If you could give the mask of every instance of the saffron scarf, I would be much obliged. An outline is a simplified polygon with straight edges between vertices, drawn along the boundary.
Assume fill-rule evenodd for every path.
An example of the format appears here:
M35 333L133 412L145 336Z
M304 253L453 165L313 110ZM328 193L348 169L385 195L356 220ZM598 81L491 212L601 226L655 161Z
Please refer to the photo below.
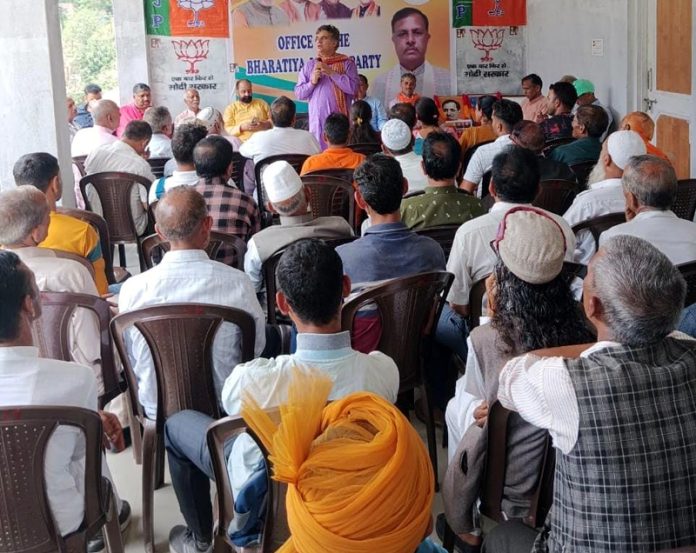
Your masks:
M421 98L421 96L415 93L411 97L407 97L407 96L400 92L396 97L396 103L406 103L415 106L416 102Z
M324 65L328 65L334 72L341 74L345 74L346 70L345 62L350 58L342 54L334 54L332 57L321 58L321 61ZM349 106L346 98L346 94L332 81L333 90L338 107L338 111L347 116L349 115Z
M288 402L280 407L280 426L274 423L249 394L243 398L242 416L270 452L274 480L288 483L286 503L291 538L279 549L278 553L401 553L415 551L426 534L430 522L434 485L433 471L425 446L409 422L395 406L375 394L359 392L325 405L333 385L332 380L315 370L303 371L295 369L288 393Z

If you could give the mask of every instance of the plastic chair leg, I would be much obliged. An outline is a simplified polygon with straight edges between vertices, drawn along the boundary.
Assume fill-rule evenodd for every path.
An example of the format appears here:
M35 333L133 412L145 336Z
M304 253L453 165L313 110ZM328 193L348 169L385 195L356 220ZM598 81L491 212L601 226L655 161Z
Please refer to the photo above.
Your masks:
M156 442L154 474L154 490L161 489L164 485L165 461L165 454L166 452L164 444L164 436L159 433L156 437Z
M154 523L153 518L154 486L157 439L155 421L145 421L143 436L142 475L142 483L143 531L145 548L147 553L154 553Z
M115 495L112 493L109 509L108 519L103 529L107 553L124 553L124 547L120 527Z
M429 454L433 468L435 484L435 491L438 493L439 489L438 464L437 459L437 443L435 429L434 417L432 407L432 400L427 386L421 389L426 406L426 432Z

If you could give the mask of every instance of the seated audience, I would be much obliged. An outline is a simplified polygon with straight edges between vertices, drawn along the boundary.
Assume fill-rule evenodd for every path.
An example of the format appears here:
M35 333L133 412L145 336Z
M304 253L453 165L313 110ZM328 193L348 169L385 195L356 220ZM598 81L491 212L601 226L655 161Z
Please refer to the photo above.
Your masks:
M485 142L490 142L495 140L497 136L492 126L492 116L493 106L497 100L494 96L486 95L478 98L476 106L476 119L480 124L475 126L469 127L462 130L459 140L462 148L462 154L466 153L471 148Z
M80 129L92 127L94 123L92 112L90 105L92 102L96 102L102 99L102 88L95 84L87 84L84 89L85 98L83 104L77 106L76 113L73 123Z
M208 214L204 199L192 187L182 186L168 191L157 204L155 229L162 240L169 241L171 247L158 265L125 281L119 294L118 311L123 313L150 306L184 302L203 303L239 308L249 313L256 322L255 354L260 355L265 345L265 319L248 277L243 272L210 259L204 250L209 241L212 219ZM152 356L144 338L137 330L131 329L126 334L126 345L131 364L138 380L138 396L148 418L156 418L157 390ZM224 323L217 334L213 346L213 374L215 390L219 393L225 380L241 357L239 328L230 323Z
M258 359L237 366L226 380L221 399L224 410L231 415L238 415L242 407L242 398L245 392L258 392L257 400L263 408L275 407L286 401L293 373L315 369L330 378L332 386L327 399L336 400L356 391L373 392L392 402L396 400L399 384L398 370L394 362L380 351L364 355L350 348L350 333L341 331L340 313L342 300L350 290L350 279L344 275L340 257L333 249L317 240L302 240L290 246L280 259L276 272L278 285L277 303L282 312L291 318L298 330L297 351L291 355L282 355L272 359ZM170 548L177 553L211 551L213 521L208 480L213 477L209 454L206 444L206 430L213 419L194 411L182 411L169 418L165 428L165 439L173 485L187 526L175 526L170 533ZM262 456L249 437L242 435L235 440L227 459L234 496L256 471Z
M208 131L208 136L219 135L226 139L233 147L235 151L239 151L242 144L242 142L238 137L230 135L225 129L222 115L219 110L211 107L203 107L197 115L196 121L204 125ZM165 175L167 174L165 169Z
M595 96L595 89L594 85L591 81L584 79L578 79L573 82L573 85L577 93L577 97L576 104L578 107L590 105L601 107L606 113L608 122L605 131L600 137L600 141L604 141L613 124L613 116L610 109L602 104Z
M432 132L446 132L456 137L456 132L452 127L440 125L440 110L435 102L432 98L422 97L415 103L416 114L416 118L420 126L413 132L416 140L420 139L424 140Z
M318 154L321 150L316 138L308 131L294 128L296 117L296 107L294 102L286 96L280 96L271 104L270 111L273 127L268 130L256 132L245 142L240 146L239 151L242 156L252 160L245 169L245 191L251 195L255 188L254 165L263 159L273 155L290 154L304 154L309 155Z
M67 112L68 128L70 140L71 144L79 129L73 122L76 115L76 110L74 98L68 97L66 98L67 108Z
M243 142L249 139L254 133L271 128L270 113L269 105L262 99L253 97L252 83L247 79L240 79L236 81L235 88L237 99L226 107L223 118L225 130L232 136L236 137Z
M481 197L481 184L484 174L491 169L493 158L504 149L511 144L509 135L514 125L523 119L522 111L520 105L515 102L503 99L494 103L492 111L492 127L497 136L494 142L479 147L473 155L466 169L461 187L471 193Z
M247 242L252 235L260 230L260 216L258 206L252 197L242 192L230 182L233 166L233 150L231 144L221 136L208 136L197 143L193 151L194 166L200 181L193 188L203 196L212 222L212 230L234 235ZM229 264L234 262L234 253L230 248L223 246L218 252L216 260Z
M370 123L374 131L381 131L383 126L387 120L387 113L381 100L376 97L367 95L369 83L367 77L363 74L358 74L359 79L357 92L354 98L355 101L360 100L365 101L370 106L372 115Z
M540 181L551 180L565 180L575 182L577 177L566 164L553 160L542 155L545 143L543 131L539 125L529 120L522 120L514 126L510 135L511 141L516 145L530 150L537 156L537 160L539 164L540 176Z
M345 273L351 280L355 291L369 283L431 271L445 270L445 257L441 246L431 238L421 236L409 230L401 221L400 206L406 183L398 163L395 159L382 154L374 154L355 171L356 192L355 198L358 205L366 211L372 224L364 233L363 237L347 244L339 246L336 250L342 259ZM380 339L381 329L379 315L373 310L360 310L353 325L352 342L356 350L368 353L376 349ZM402 121L389 121L398 123L405 126Z
M365 156L350 149L347 144L350 128L349 118L340 113L333 113L328 116L324 125L323 136L328 148L321 153L309 156L302 166L301 175L324 169L354 169L364 161Z
M193 186L198 184L200 180L196 172L193 156L194 147L207 136L207 132L204 126L196 123L182 123L176 127L171 142L171 150L177 167L169 177L163 177L155 181L150 188L148 200L150 204L158 200L167 191L178 186Z
M38 245L41 247L65 251L82 257L91 262L94 268L95 281L99 295L108 293L108 284L105 273L105 263L98 233L89 223L56 211L56 206L62 195L62 183L58 161L55 157L47 153L37 152L21 156L13 167L13 177L17 186L30 185L35 187L44 193L50 212L50 221L46 238Z
M184 104L187 106L185 110L177 115L174 122L175 127L185 123L193 123L196 119L197 115L200 111L200 95L197 89L191 86L186 91L184 95Z
M536 74L533 73L522 78L521 82L521 86L525 99L521 104L524 120L530 121L536 123L540 123L546 119L547 111L547 99L542 95L543 80Z
M369 143L380 144L380 138L376 131L374 131L370 123L372 116L372 110L370 106L367 102L360 100L353 101L350 111L350 121L351 125L347 145Z
M31 323L41 316L41 304L36 282L32 271L15 252L0 250L0 375L0 406L5 407L22 405L38 407L45 406L58 406L73 407L97 411L98 384L91 370L80 364L39 357L39 349L33 343ZM79 529L84 518L84 473L85 443L79 431L60 425L49 439L44 463L46 494L53 522L59 535L65 536ZM116 444L119 450L124 448L122 431L116 417L104 412L99 412L103 424L105 441ZM130 524L131 510L129 503L119 498L104 456L102 456L102 475L111 481L116 499L121 532ZM103 551L104 540L100 532L87 543L87 551ZM31 471L31 465L17 469ZM18 473L10 478L19 478Z
M389 104L390 108L399 103L406 103L415 106L416 102L422 97L416 93L417 79L413 73L408 72L401 75L400 84L400 91L394 99Z
M497 399L499 373L506 362L517 355L542 348L589 342L593 337L588 328L583 314L571 291L570 280L562 272L565 253L565 237L559 225L543 212L534 208L521 206L507 211L499 227L498 236L493 243L497 256L495 270L487 279L489 323L474 328L468 338L468 355L466 373L457 381L455 397L448 404L446 414L449 442L449 466L443 487L443 496L448 522L462 540L475 546L481 539L470 533L475 529L474 508L480 493L486 464L487 430L486 424L488 409ZM508 420L507 462L502 512L510 519L525 518L529 509L529 498L536 485L543 458L546 433L523 421L515 412ZM462 470L461 458L467 458L468 470Z
M249 275L256 291L262 291L264 283L262 267L264 262L278 251L303 238L337 239L353 237L353 230L349 223L341 217L336 216L313 218L309 206L309 190L305 189L300 178L292 167L286 161L278 161L269 165L264 172L264 187L268 201L267 208L280 216L280 225L272 225L256 233L248 243L244 263L245 272Z
M120 113L119 108L113 101L104 99L96 102L91 114L94 121L93 126L81 128L76 134L71 144L71 154L73 157L80 156L86 156L93 150L104 144L110 144L119 140L114 133L120 122Z
M406 199L401 203L401 216L404 224L411 229L425 228L435 226L461 224L486 212L478 199L457 189L455 182L455 178L460 166L461 147L455 138L445 132L432 132L424 141L422 167L429 181L424 194Z
M546 142L564 138L569 138L573 136L573 130L572 126L573 118L573 109L577 100L577 93L574 86L569 82L560 81L550 85L547 97L547 115L549 116L540 123Z
M571 165L583 162L598 160L602 145L600 139L607 127L607 120L606 113L601 107L590 105L579 107L575 114L572 123L572 134L574 141L556 148L552 151L549 157L554 160Z
M288 484L286 503L290 536L282 549L288 551L347 553L378 550L387 553L444 552L443 548L426 538L431 529L431 506L434 493L432 469L423 443L414 428L398 409L375 394L355 393L327 405L332 381L314 370L306 374L298 371L293 375L279 425L269 418L252 396L243 402L242 415L253 431L265 437L264 444L274 458L274 479ZM305 431L307 420L324 422L309 433ZM297 463L292 462L292 457L280 458L282 450L299 454ZM336 480L342 481L341 492L336 494ZM326 464L325 457L331 457L333 461Z
M677 217L671 209L676 198L678 184L675 172L671 164L663 159L648 155L632 157L625 168L622 178L623 193L626 203L625 210L627 222L608 229L600 237L600 246L611 237L621 235L629 235L644 239L668 257L673 264L677 265L696 261L696 223Z
M151 126L152 132L152 137L148 145L149 158L172 158L171 138L174 130L174 126L171 114L167 108L162 106L148 108L144 115L143 120Z
M518 412L523 419L549 432L556 452L553 506L541 534L518 522L507 522L495 527L484 542L484 551L620 551L630 553L673 549L696 544L696 504L686 491L696 486L693 468L696 457L696 341L674 332L685 297L685 281L667 257L645 241L632 236L617 236L607 240L590 263L584 283L583 301L586 315L597 330L597 343L539 350L509 361L500 373L498 399L505 408Z
M129 104L121 106L120 111L120 124L116 131L116 136L121 137L125 131L127 125L132 121L142 120L145 112L151 105L151 89L146 83L137 83L133 88L133 101Z
M604 179L591 185L589 189L578 194L571 205L563 216L570 226L574 226L580 223L605 214L623 212L625 208L625 202L621 180L624 168L634 156L639 156L645 154L645 144L638 134L633 131L616 131L609 136L602 146L598 166L603 173ZM595 247L594 239L589 231L585 230L578 234L574 257L576 262L587 264L594 253Z
M665 160L670 161L667 155L656 146L651 143L654 135L655 125L653 120L647 113L636 111L628 114L623 118L619 126L619 130L632 130L638 133L645 142L646 146L647 154L659 157Z
M102 145L90 153L85 161L85 170L88 175L104 172L126 172L141 176L153 182L155 177L148 163L144 158L147 146L152 136L150 125L143 121L131 121L123 132L121 139L109 144ZM147 204L147 190L142 184L131 187L131 212L138 236L144 234L148 223ZM101 202L94 188L90 184L87 188L87 195L90 202L92 211L103 215Z
M394 157L399 163L402 173L408 184L408 192L424 190L428 182L422 166L422 157L414 153L413 149L414 139L410 129L406 123L399 119L391 119L384 124L381 134L382 146L382 150L387 154Z
M390 107L389 112L389 119L399 119L406 123L412 132L417 122L415 108L414 106L408 103L399 103Z

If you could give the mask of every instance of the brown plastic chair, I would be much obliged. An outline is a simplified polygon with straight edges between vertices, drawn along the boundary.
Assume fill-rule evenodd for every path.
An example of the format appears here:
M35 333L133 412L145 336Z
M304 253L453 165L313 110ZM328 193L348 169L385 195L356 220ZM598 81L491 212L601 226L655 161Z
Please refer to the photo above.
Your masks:
M382 332L377 349L392 358L398 367L400 376L399 395L417 388L421 389L426 406L426 426L429 452L435 476L436 490L438 486L437 443L435 437L431 390L425 374L425 359L430 351L427 342L432 335L454 277L451 273L440 271L417 274L413 276L391 279L365 290L344 304L342 311L342 330L351 331L355 315L360 308L373 303L377 305L382 323Z
M0 503L0 553L52 553L57 551L69 553L86 552L88 540L93 537L103 528L108 551L115 553L123 552L115 499L110 482L102 476L102 426L100 417L96 412L76 407L37 406L8 406L0 409L0 495L3 499ZM61 536L52 515L47 495L44 467L46 452L50 437L59 426L77 428L85 435L84 516L79 529L65 536Z
M678 181L677 194L673 205L672 210L678 217L686 220L693 221L696 214L696 179L684 179Z
M617 212L604 215L587 220L573 226L572 231L577 236L580 231L587 230L591 233L595 241L595 250L599 249L599 238L602 233L612 227L626 222L625 214L622 212Z
M546 180L540 182L540 186L539 191L533 203L534 206L541 208L561 216L564 214L571 205L578 191L578 185L576 182L563 180Z
M438 242L443 249L446 259L449 258L450 253L455 235L461 225L443 225L437 226L423 228L413 231L422 236L426 236L431 238Z
M277 550L290 536L287 520L285 501L287 489L287 484L275 481L271 477L272 466L268 458L268 453L256 435L248 427L240 416L224 418L211 424L207 432L207 441L216 482L218 522L214 536L213 549L214 553L234 553L236 550L227 535L227 529L234 516L234 500L224 452L225 442L244 432L248 433L262 451L267 466L267 490L265 521L259 553L271 553ZM277 408L269 411L271 418L280 416Z
M114 268L112 248L108 225L105 219L97 213L81 209L58 207L56 211L71 216L88 223L96 230L99 236L102 255L105 262L105 271L108 284L121 283L131 276L130 274L121 267Z
M87 157L87 155L83 155L81 156L76 156L72 157L72 162L75 167L77 167L79 173L81 177L86 176L86 172L84 164Z
M351 184L341 179L328 176L309 174L301 177L304 186L310 191L310 204L313 218L328 216L336 216L343 217L353 228L355 233L360 229L355 229L355 205L354 190Z
M266 206L267 199L263 185L262 174L268 164L278 161L287 161L295 170L299 176L304 161L310 156L303 154L282 154L266 157L255 164L255 178L258 203L259 209L261 216L261 223L263 228L273 224L273 215L267 211Z
M576 163L568 166L571 170L576 176L578 184L582 190L586 189L589 176L592 170L597 163L597 159L593 160L589 160Z
M158 179L164 176L164 169L166 164L171 158L149 158L147 161L155 177Z
M246 164L249 160L243 156L238 152L233 152L232 163L232 172L230 178L243 193L244 191L244 172Z
M691 262L678 265L677 266L687 284L687 289L684 306L688 306L696 303L696 262Z
M213 381L212 347L215 335L223 321L235 324L241 331L242 363L254 358L255 323L251 314L239 309L206 304L179 303L145 308L117 315L111 322L111 333L126 374L133 417L142 425L142 466L143 528L146 551L154 552L153 503L154 489L163 485L164 467L164 450L163 437L164 425L168 417L184 409L192 409L219 419L221 412ZM138 398L137 380L127 352L125 337L126 331L133 327L142 334L152 354L157 388L157 415L155 420L147 418Z
M571 143L576 139L571 136L569 137L565 137L553 139L546 141L543 148L542 152L545 157L548 157L553 150L558 147L564 145Z
M368 156L378 153L382 152L381 143L371 142L373 143L361 143L349 144L348 147L355 152Z
M107 222L111 243L119 245L120 266L126 268L125 249L125 243L136 243L141 271L145 270L141 247L141 242L136 229L132 213L130 200L132 187L141 184L148 190L151 184L146 178L133 174L121 172L103 172L86 176L81 179L79 185L87 209L93 211L86 192L89 183L93 186L101 202L104 218Z
M99 322L101 375L103 386L103 392L99 399L99 408L103 409L106 404L125 391L125 382L121 381L118 369L115 362L109 327L111 316L110 305L100 297L84 294L61 292L40 292L42 311L41 317L32 322L32 335L42 357L65 361L75 361L70 353L69 327L74 310L78 308L89 310L95 314Z
M354 169L323 169L312 171L306 175L332 177L340 179L352 185L354 178Z
M205 250L211 260L215 260L220 249L223 245L234 251L234 262L230 266L243 271L244 269L244 257L246 250L246 243L240 238L236 236L216 231L211 231L209 243ZM145 265L148 270L159 262L163 256L170 248L169 242L162 240L156 233L146 237L142 241L142 248Z
M484 296L486 292L485 282L490 273L474 283L471 288L469 298L469 332L479 325L483 310L482 304Z
M74 253L61 250L57 249L47 248L52 250L58 258L67 259L75 262L83 266L87 270L91 277L94 282L95 280L95 272L94 267L90 261L83 257Z

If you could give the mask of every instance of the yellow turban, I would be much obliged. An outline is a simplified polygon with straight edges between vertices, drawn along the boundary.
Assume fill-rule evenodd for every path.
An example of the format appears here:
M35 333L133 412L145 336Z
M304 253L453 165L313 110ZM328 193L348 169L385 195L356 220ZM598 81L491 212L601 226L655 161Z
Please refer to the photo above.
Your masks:
M249 395L244 398L242 416L269 451L275 480L288 483L286 504L291 537L278 552L284 553L413 553L426 535L431 518L431 505L434 492L434 476L426 449L418 434L399 410L383 398L371 393L355 393L326 405L333 383L319 372L295 370L288 394L288 403L280 407L280 426L276 425Z

